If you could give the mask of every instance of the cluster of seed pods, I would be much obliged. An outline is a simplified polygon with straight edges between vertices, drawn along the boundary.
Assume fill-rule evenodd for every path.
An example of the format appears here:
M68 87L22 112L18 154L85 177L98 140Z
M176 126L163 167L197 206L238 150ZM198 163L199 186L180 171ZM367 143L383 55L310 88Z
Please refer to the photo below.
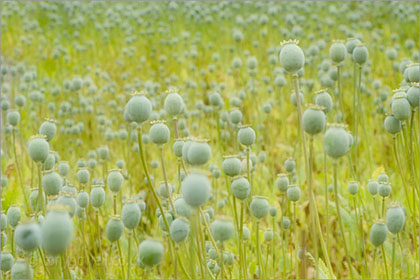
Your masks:
M117 3L94 2L2 3L2 29L6 44L1 67L2 94L1 99L1 244L0 267L3 279L164 279L225 279L412 278L418 276L419 180L419 73L418 34L411 29L419 22L416 3L357 3L205 2ZM51 45L47 27L58 36ZM401 30L386 21L399 19Z

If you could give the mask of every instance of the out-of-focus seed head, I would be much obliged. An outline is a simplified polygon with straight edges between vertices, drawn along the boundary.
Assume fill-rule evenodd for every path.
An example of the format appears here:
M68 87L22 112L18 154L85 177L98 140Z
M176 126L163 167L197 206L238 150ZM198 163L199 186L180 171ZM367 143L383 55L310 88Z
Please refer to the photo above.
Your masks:
M252 215L258 219L264 218L267 214L270 206L269 205L268 201L263 197L258 196L254 196L252 199L250 206L250 208Z
M298 46L296 41L287 41L283 47L281 48L280 55L280 63L285 70L290 73L294 74L304 66L305 61L305 57L303 52L301 48Z
M41 230L39 224L34 222L29 222L31 223L23 223L17 226L14 234L14 238L18 246L25 251L30 252L34 250L40 245L41 241Z
M159 265L163 257L164 253L164 248L161 242L153 240L148 239L143 241L142 241L138 249L138 261L137 259L138 264L140 264L145 265L150 267L155 265Z
M405 222L405 214L402 207L398 205L393 205L387 210L386 217L386 225L389 231L394 234L398 234L403 229Z
M47 141L41 136L36 136L30 140L28 144L28 148L29 154L32 160L38 163L41 163L45 161L48 156L50 147Z

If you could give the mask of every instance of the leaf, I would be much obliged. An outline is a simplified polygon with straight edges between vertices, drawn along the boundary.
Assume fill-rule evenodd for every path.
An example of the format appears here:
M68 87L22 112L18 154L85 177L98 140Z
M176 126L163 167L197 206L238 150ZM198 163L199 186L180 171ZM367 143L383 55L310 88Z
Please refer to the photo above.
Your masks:
M318 261L319 271L319 279L336 279L336 277L333 272L329 270L321 258L320 257Z

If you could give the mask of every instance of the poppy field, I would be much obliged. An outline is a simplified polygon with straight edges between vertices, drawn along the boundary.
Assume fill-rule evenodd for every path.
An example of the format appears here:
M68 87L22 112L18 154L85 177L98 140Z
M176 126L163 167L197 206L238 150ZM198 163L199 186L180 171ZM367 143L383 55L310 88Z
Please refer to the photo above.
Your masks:
M410 279L419 278L419 3L414 1L113 1L1 1L1 250L0 259L1 279Z

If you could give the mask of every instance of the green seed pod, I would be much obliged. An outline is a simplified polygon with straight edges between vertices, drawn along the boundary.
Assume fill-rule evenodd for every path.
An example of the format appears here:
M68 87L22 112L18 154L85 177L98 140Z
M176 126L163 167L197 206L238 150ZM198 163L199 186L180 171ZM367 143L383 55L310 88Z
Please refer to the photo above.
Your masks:
M228 265L232 265L234 261L234 256L232 252L229 252L225 253L224 251L223 256L223 258L224 264Z
M122 211L122 215L121 215L124 226L130 230L133 230L139 224L141 217L141 213L140 209L137 204L133 201L129 201L123 206Z
M123 180L124 180L123 176L120 171L121 170L111 170L108 175L107 179L107 183L109 188L114 194L118 193L121 189L123 184Z
M119 240L123 233L123 224L120 217L118 216L114 216L110 218L106 225L106 229L105 231L107 239L111 242L115 242L115 241Z
M6 187L8 182L8 178L3 175L1 175L1 186L2 188Z
M9 111L7 114L7 119L9 124L15 127L16 126L17 126L20 120L20 113L17 111Z
M358 183L356 182L351 182L348 184L348 188L347 188L349 193L353 195L356 195L358 193L359 189Z
M346 45L347 52L350 54L352 54L354 49L356 46L357 45L361 43L362 42L358 39L356 38L351 38L347 40Z
M372 196L375 196L377 194L379 186L378 182L375 180L369 180L368 185L367 183L367 188L369 192Z
M228 220L222 219L216 219L215 221L211 223L210 228L211 233L216 241L224 242L232 238L234 234L235 230L232 222Z
M1 271L5 272L9 271L12 267L14 260L13 256L11 253L2 251L1 255L0 256L0 265Z
M77 207L77 203L74 197L73 198L74 194L73 193L69 193L63 192L62 193L59 197L56 202L58 204L67 206L67 208L69 212L70 217L73 217L75 213Z
M211 155L211 147L206 142L202 141L193 141L190 146L188 150L188 162L192 165L198 166L199 165L203 165L207 163L210 159Z
M29 199L30 206L32 210L36 210L38 206L38 197L39 193L38 189L33 189L31 192ZM45 202L45 195L43 195L44 199Z
M163 218L163 215L160 215L160 211L159 210L158 220L158 224L162 231L165 231L163 232L167 233L167 228L165 222ZM168 223L169 227L170 227L173 221L173 217L171 213L169 212L165 212L165 217Z
M85 191L81 190L77 197L77 204L82 208L86 208L88 206L89 202L89 194Z
M419 82L420 72L420 67L418 63L414 64L411 64L407 66L408 77L409 81L413 83L417 83Z
M299 200L301 195L301 191L299 187L295 185L292 185L288 187L287 192L287 196L288 200L295 202Z
M91 189L90 197L91 203L93 207L97 208L101 207L104 203L105 199L105 192L102 186L96 186Z
M275 217L277 214L277 207L273 205L273 207L272 205L269 209L269 212L270 216Z
M193 207L197 207L202 205L210 198L211 190L211 185L208 179L205 175L197 173L191 173L183 180L181 188L181 192L185 201L189 205Z
M346 46L343 44L345 43L339 42L337 41L332 44L329 50L329 54L332 61L336 63L339 63L345 60L346 54Z
M70 167L68 163L69 162L60 162L58 166L58 170L59 172L62 176L66 176L68 173L70 169Z
M47 157L45 161L43 162L43 166L44 170L50 170L54 168L55 164L55 158L54 154L50 152Z
M41 163L45 161L48 156L49 152L49 145L47 141L41 137L36 137L32 139L31 139L28 144L29 156L30 154L31 159L38 163Z
M131 97L127 104L126 109L128 113L129 119L138 123L142 123L147 120L150 116L152 111L152 105L148 98L147 98L143 95L136 94Z
M147 211L146 210L146 204L143 200L139 200L137 203L137 204L139 207L141 212Z
M297 101L296 94L297 93L293 92L290 97L291 103L293 106L297 107ZM304 102L304 96L302 92L299 93L300 103L303 104Z
M44 173L42 177L42 185L46 195L58 195L63 185L63 180L59 174L53 170Z
M166 112L170 115L175 116L179 114L183 111L184 105L184 103L182 97L176 92L170 92L166 97L164 101L164 108Z
M149 131L149 135L153 143L158 145L162 145L168 142L170 137L170 131L168 127L163 123L161 122L157 122L152 125Z
M263 197L258 196L254 196L252 199L250 206L251 211L252 215L258 219L260 219L266 216L268 212L269 208L269 204L267 200Z
M190 147L193 142L190 140L189 140L185 142L182 149L182 156L184 161L188 163L189 163L188 158L188 152Z
M89 182L90 174L89 170L85 169L80 169L79 171L78 169L77 175L79 183L83 184L87 184Z
M289 180L286 174L279 174L275 182L276 186L279 191L283 193L286 192L289 185Z
M388 48L390 49L387 49L385 53L388 59L390 59L392 61L396 59L398 55L398 54L397 50L393 48Z
M99 157L101 160L105 160L109 158L109 148L106 146L102 146L98 148L98 153Z
M349 148L349 143L348 134L343 127L339 126L332 126L328 128L323 137L323 146L328 156L336 159L342 157L348 152Z
M47 141L50 142L54 137L56 135L57 129L55 122L56 121L50 120L45 120L41 125L39 129L39 134L43 135L45 136Z
M1 245L2 247L6 246L7 242L7 236L5 231L2 231L1 234L1 238L0 236L1 241ZM1 254L0 257L1 259Z
M231 184L231 191L233 196L241 200L242 200L246 199L249 195L250 191L250 185L249 181L245 178L244 177L241 177L234 179Z
M4 231L6 229L7 225L7 218L6 214L2 213L1 214L0 218L1 224L1 231Z
M386 117L384 121L384 128L388 133L395 134L401 131L402 127L401 125L401 121L396 118L392 115L390 115Z
M229 118L231 122L232 123L236 125L239 125L241 123L242 119L242 114L240 110L236 109L232 111L231 111L229 115Z
M318 93L317 94L315 97L315 103L316 105L324 107L323 111L326 114L330 111L333 105L332 97L331 97L329 93L325 91L322 91Z
M267 229L269 230L264 231L264 240L267 242L269 242L273 240L274 234L272 230L271 229Z
M21 211L19 207L15 205L11 205L7 211L7 224L14 228L17 226L21 218Z
M42 246L47 253L51 255L56 256L65 252L70 245L73 238L74 227L71 219L67 212L68 211L63 210L62 206L57 205L55 209L48 212L41 226L41 234Z
M407 99L405 94L395 94L393 98L391 105L392 113L395 118L401 121L407 120L410 116L411 110L410 104Z
M416 109L419 105L420 101L420 89L418 84L412 84L412 85L407 91L407 99L412 107Z
M223 162L222 165L222 169L225 174L232 177L239 175L241 172L241 162L237 157L233 156L231 157L226 157Z
M398 234L403 228L405 223L405 215L403 210L401 206L395 205L394 205L389 208L388 209L386 215L386 225L389 231L394 234Z
M361 65L365 63L368 59L369 54L368 53L368 49L363 45L356 45L352 53L352 57L355 62Z
M26 101L26 100L25 96L21 95L19 95L15 97L15 104L19 107L23 107L25 105Z
M321 107L314 105L305 110L305 111L302 116L302 124L304 129L307 134L313 135L317 134L323 131L325 127L326 123L326 117Z
M164 253L164 248L162 244L158 241L148 239L143 241L142 241L138 249L138 263L148 266L150 266L159 265L163 257Z
M166 183L164 182L162 182L159 187L158 192L161 197L165 199L168 199L171 194L175 191L175 187L171 184L168 183L169 194L166 187Z
M183 241L187 238L189 234L190 228L189 222L186 219L182 218L177 218L171 223L170 228L170 236L172 240L178 243Z
M255 142L256 136L255 132L251 127L247 126L243 127L241 127L238 132L238 139L241 144L246 146L250 146L254 144Z
M299 46L297 46L296 42L287 42L282 48L280 52L280 63L285 70L290 73L294 74L304 66L305 60L304 54L302 50Z
M190 218L193 210L190 205L188 205L184 199L185 198L180 197L174 200L174 206L177 214L184 217L188 219Z
M382 182L384 183L380 183L378 189L378 194L383 197L385 197L389 196L392 190L391 185L388 183Z
M380 173L377 178L378 183L389 183L389 179L388 175L384 173Z
M248 228L246 228L248 227L244 225L243 228L243 241L246 241L250 239L250 232Z
M257 58L250 56L252 57L248 57L247 62L247 68L251 70L252 70L256 69L258 65L258 61Z
M290 227L291 223L290 219L288 217L284 216L282 220L282 228L286 230Z
M370 240L373 245L377 247L381 245L385 242L387 235L387 228L385 224L381 221L380 221L373 224L370 230Z
M17 226L14 234L14 238L16 242L16 243L19 247L20 248L27 252L30 252L34 250L40 245L41 241L41 232L39 224L34 222L29 222L31 223L24 223Z
M184 141L180 140L176 140L173 145L173 151L176 157L180 158L181 156L182 158L182 150L184 145Z
M290 158L286 159L284 164L285 168L286 171L290 173L295 169L296 163L294 159Z
M13 265L11 269L11 279L33 279L33 270L30 264L29 264L23 260L17 260Z

